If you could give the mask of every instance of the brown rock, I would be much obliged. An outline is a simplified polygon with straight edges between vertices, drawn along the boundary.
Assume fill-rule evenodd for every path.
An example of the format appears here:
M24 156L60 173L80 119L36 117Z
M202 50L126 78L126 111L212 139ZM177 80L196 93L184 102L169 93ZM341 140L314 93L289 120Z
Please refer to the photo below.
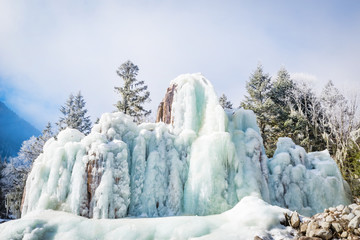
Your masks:
M331 230L327 229L316 229L314 232L314 236L319 237L322 239L327 239L325 240L332 239L333 236Z
M331 223L331 225L332 230L336 231L335 232L340 234L343 230L342 225L341 227L340 223L336 222L335 222Z
M321 240L321 238L315 237L309 237L303 236L297 239L300 240Z
M294 212L293 212L290 219L290 223L293 228L298 228L300 224L300 220L299 215L296 211Z
M351 212L349 207L347 205L342 211L343 214L349 214Z
M167 89L165 96L161 103L159 104L157 113L156 122L163 122L167 124L169 124L173 122L172 115L171 117L172 104L175 91L176 93L176 89L177 85L175 83L168 88Z
M284 214L284 218L285 219L281 220L280 224L284 226L290 226L290 217L286 212L282 214Z
M326 222L330 222L330 223L334 221L335 221L335 220L334 216L330 215L326 217L325 220Z
M329 210L331 212L335 212L336 210L336 208L332 207L330 207Z
M308 228L308 223L306 222L302 223L301 222L300 229L300 233L305 234L306 234L307 226Z
M263 240L261 237L257 236L256 237L255 235L254 240Z
M342 210L346 207L343 205L338 205L336 208L337 211L344 211Z
M358 205L354 203L355 204L352 204L348 206L351 210L352 211L356 210L359 206L360 205Z
M323 222L319 222L321 223L319 224L321 228L325 229L329 229L331 225L331 223L325 221L321 221Z
M353 212L356 216L360 216L360 209L356 209L358 210L354 210Z
M312 221L308 223L307 229L306 232L306 236L311 237L315 236L314 235L314 231L319 228L319 227L318 223L313 220Z
M341 232L343 233L339 236L342 238L347 238L348 234L345 230L344 232Z
M360 221L360 217L358 216L354 217L350 222L349 221L348 228L353 229L357 229L359 227Z
M345 219L349 221L351 221L355 216L355 214L351 213L347 215Z

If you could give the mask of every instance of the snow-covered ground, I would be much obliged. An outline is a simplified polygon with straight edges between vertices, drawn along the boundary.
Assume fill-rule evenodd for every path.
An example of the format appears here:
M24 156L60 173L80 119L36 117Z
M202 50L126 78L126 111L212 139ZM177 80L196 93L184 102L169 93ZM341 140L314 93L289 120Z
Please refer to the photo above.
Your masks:
M273 206L256 197L245 197L232 209L221 214L206 216L186 216L155 218L135 218L111 219L88 219L69 213L50 210L36 211L30 213L21 219L6 223L0 225L0 233L1 239L114 239L124 239L128 240L153 239L177 239L181 240L190 239L214 239L218 240L225 239L227 240L252 239L256 236L264 237L270 235L274 239L292 239L294 234L290 228L286 228L280 225L280 220L284 218L283 212L289 211L279 207Z

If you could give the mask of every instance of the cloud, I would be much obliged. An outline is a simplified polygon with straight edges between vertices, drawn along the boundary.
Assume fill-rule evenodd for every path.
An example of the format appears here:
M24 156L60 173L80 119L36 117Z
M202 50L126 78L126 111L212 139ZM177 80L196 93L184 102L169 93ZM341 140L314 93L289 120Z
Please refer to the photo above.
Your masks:
M152 103L147 106L155 111L171 79L182 73L201 72L212 82L218 94L226 93L236 106L245 94L245 83L260 60L269 74L275 74L283 63L290 72L308 72L326 81L330 78L340 85L348 80L349 85L357 83L356 59L360 52L358 45L360 39L355 27L350 27L349 20L358 27L359 19L354 13L352 19L341 19L344 23L333 25L337 22L327 4L322 12L319 4L310 8L307 1L303 4L269 4L261 1L256 2L184 1L180 3L173 1L159 1L150 3L146 1L36 1L32 2L22 1L0 0L0 83L2 87L1 93L18 113L41 129L49 121L55 121L59 115L58 109L66 100L69 94L81 90L86 100L90 115L95 119L104 112L113 111L115 103L119 98L112 88L121 84L121 80L115 73L118 66L123 62L129 59L140 67L139 77L150 87Z

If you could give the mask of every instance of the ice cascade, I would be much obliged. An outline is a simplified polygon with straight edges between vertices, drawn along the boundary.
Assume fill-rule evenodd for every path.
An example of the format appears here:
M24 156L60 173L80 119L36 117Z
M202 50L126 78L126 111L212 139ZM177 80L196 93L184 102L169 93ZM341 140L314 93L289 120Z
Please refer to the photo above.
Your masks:
M349 202L346 188L334 162L326 152L308 154L289 140L280 140L274 159L267 160L254 113L248 110L241 109L224 111L210 82L200 74L184 74L171 81L174 91L171 106L171 124L159 123L145 123L136 125L131 118L121 113L105 113L94 127L89 135L85 136L76 130L68 129L61 132L56 139L52 138L44 145L44 152L36 159L27 180L22 208L22 216L34 210L52 209L64 211L91 218L119 218L129 216L151 217L177 215L206 215L220 213L230 209L246 196L256 196L270 203L297 210L305 214L310 214L336 204Z

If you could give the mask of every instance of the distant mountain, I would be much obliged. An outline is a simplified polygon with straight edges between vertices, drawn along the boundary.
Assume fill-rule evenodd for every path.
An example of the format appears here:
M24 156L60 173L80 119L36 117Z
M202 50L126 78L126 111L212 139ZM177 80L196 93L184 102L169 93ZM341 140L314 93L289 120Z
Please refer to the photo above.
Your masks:
M2 158L11 156L15 156L19 150L23 141L28 139L32 136L36 136L40 135L40 131L35 128L29 123L20 117L6 106L3 102L0 101L0 155Z

